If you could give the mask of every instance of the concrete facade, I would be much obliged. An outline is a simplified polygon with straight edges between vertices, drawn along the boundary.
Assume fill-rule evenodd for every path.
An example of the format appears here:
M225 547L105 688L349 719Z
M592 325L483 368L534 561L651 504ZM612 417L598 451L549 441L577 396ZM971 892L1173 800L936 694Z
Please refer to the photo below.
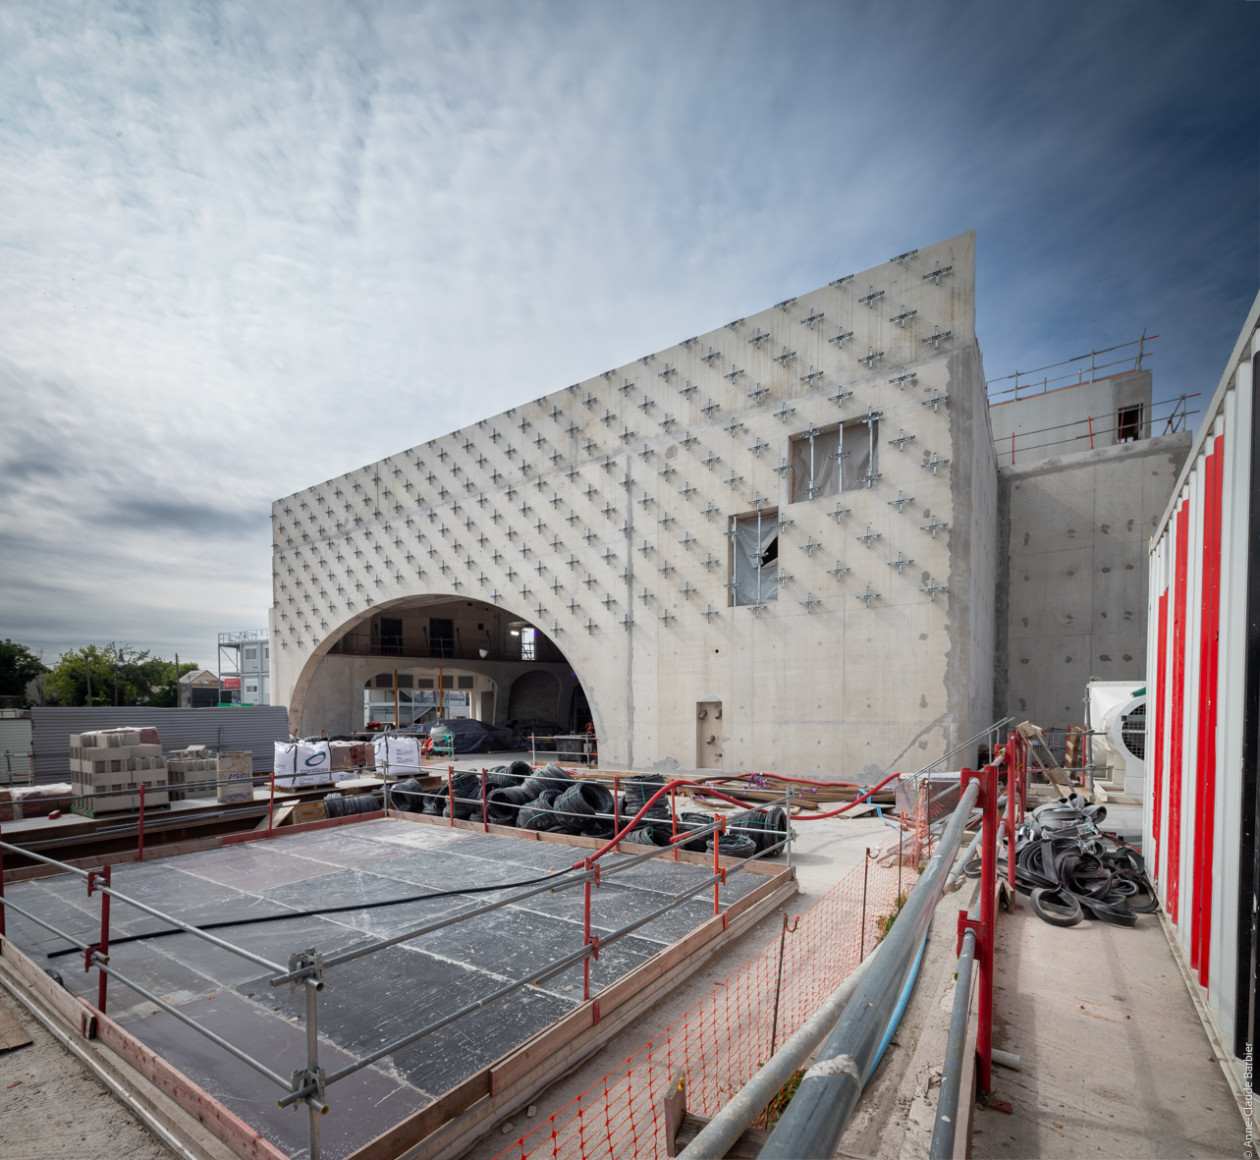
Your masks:
M589 703L605 766L647 765L670 756L682 765L836 774L898 764L947 748L989 723L991 717L996 473L974 322L974 234L967 233L848 277L275 503L272 632L275 700L288 704L294 732L348 730L366 678L385 667L436 666L432 645L391 626L391 661L346 665L336 654L344 637L372 640L372 626L432 603L473 605L473 617L537 626L539 649L553 644ZM732 522L760 514L776 574L759 599L743 605L730 585L737 551ZM812 431L820 447L859 448L838 472L803 478L801 443ZM698 718L701 704L722 712Z
M1000 467L1022 467L1032 463L1151 437L1152 392L1150 371L1138 369L1091 381L994 403L989 407L997 458Z
M998 651L994 706L999 716L1006 712L1045 726L1084 725L1086 684L1090 679L1146 681L1146 617L1149 544L1189 450L1192 436L1182 433L1034 460L1027 465L999 469Z

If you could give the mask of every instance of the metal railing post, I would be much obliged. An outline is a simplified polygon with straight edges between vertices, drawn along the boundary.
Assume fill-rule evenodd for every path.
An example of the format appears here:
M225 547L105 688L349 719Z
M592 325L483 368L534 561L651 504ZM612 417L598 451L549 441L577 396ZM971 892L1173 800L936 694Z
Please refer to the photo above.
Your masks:
M678 832L677 827L677 815L675 805L675 791L671 786L670 793L671 833L671 843L676 843L677 836ZM672 853L673 861L678 862L678 846L674 844Z
M613 792L614 802L613 809L614 817L614 837L619 837L621 829L620 822L620 818L619 777L615 776L613 777L614 784Z
M106 888L101 893L100 941L96 947L89 947L85 952L85 972L90 970L93 965L94 956L99 952L102 962L98 969L98 991L97 1008L104 1014L106 1010L108 974L102 967L108 963L109 951L110 910L111 894L109 890L111 883L111 867L107 864L99 871L88 872L87 887L89 896L93 893L98 877Z
M0 844L0 937L4 937L7 935L6 924L6 913L7 909L4 899L4 879L3 856L3 848ZM2 828L0 828L0 843L4 842Z
M449 826L453 828L455 824L455 799L453 791L453 779L454 769L452 764L448 769L447 773L448 777L448 797L449 819Z
M273 837L274 818L275 778L274 769L270 774L270 792L268 810L268 837Z
M139 808L138 831L138 861L143 862L144 858L144 831L145 809L145 785L143 781L139 784Z
M487 770L483 767L481 771L481 794L483 818L483 832L488 833L488 811L487 788Z
M307 1072L310 1077L321 1077L318 1061L317 1008L318 983L314 980L309 978L303 981L306 997L306 1038ZM321 1153L320 1132L321 1110L309 1098L307 1102L308 1120L308 1140L310 1160L320 1160ZM318 1097L322 1101L323 1096L321 1091Z
M978 927L968 918L960 916L960 933L969 928L975 930L977 941L977 960L980 968L977 1016L977 1089L986 1094L991 1091L994 944L997 878L996 869L997 805L998 795L996 766L990 765L979 771L963 770L959 782L964 787L972 780L978 781L980 787L979 802L982 812L980 917Z

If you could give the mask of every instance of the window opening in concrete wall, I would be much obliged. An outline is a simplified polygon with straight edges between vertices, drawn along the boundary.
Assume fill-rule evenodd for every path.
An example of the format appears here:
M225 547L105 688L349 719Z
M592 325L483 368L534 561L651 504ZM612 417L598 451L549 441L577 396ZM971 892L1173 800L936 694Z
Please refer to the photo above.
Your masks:
M879 477L878 465L879 423L877 417L846 423L842 428L840 453L841 459L841 488L846 491L858 488L871 488Z
M758 605L777 600L779 571L778 564L778 538L779 524L776 511L759 511L752 515L732 517L730 534L732 543L730 588L732 603L736 605Z
M402 655L403 649L403 621L399 618L378 617L373 623L374 644L379 655Z
M1142 422L1142 404L1137 404L1132 406L1120 408L1117 421L1117 443L1135 442L1141 438Z
M531 661L536 659L536 630L532 628L521 628L520 633L521 659Z
M431 655L443 657L453 656L455 643L454 620L442 618L430 618L429 623L429 642Z
M471 675L459 675L457 681L457 688L464 689L470 690L475 688L475 678Z
M796 503L838 493L841 489L841 460L849 453L842 451L840 444L840 426L821 429L811 426L809 430L790 438L791 486L790 502Z

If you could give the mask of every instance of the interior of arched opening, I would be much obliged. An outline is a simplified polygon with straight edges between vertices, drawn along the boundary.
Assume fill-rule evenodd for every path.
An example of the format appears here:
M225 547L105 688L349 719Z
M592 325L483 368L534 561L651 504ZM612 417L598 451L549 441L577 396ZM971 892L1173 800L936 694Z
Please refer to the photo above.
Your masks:
M384 604L337 636L317 663L306 689L301 714L303 732L353 732L373 724L382 727L424 724L441 717L471 717L492 725L510 726L525 734L580 733L591 719L588 701L568 657L544 631L528 619L481 600L435 595L406 598Z

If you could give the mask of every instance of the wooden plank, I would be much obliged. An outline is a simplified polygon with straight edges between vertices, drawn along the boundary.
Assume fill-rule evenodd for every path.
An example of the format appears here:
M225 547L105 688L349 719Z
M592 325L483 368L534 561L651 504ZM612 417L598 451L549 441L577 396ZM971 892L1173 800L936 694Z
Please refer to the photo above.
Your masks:
M709 919L680 940L666 948L600 992L599 1000L602 1013L609 1013L644 989L697 949L723 933L727 926L720 915Z
M244 1160L288 1160L287 1156L181 1072L106 1016L97 1013L97 1039L127 1064L174 1101Z
M33 1042L32 1038L4 1004L0 1003L0 1052L12 1050L29 1044Z
M787 867L778 867L778 874L759 885L743 897L734 901L727 907L725 912L730 922L754 906L763 898L788 882L795 879L795 870Z
M68 1027L73 1029L84 1038L93 1038L96 1029L95 1010L57 983L20 950L12 941L0 936L0 956L21 985L35 992L43 1003L52 1008Z
M686 1073L679 1073L666 1090L663 1100L663 1120L667 1157L677 1157L676 1135L687 1114L686 1093Z
M468 1110L489 1093L489 1068L480 1071L435 1101L403 1120L351 1153L350 1160L392 1160L460 1114Z

